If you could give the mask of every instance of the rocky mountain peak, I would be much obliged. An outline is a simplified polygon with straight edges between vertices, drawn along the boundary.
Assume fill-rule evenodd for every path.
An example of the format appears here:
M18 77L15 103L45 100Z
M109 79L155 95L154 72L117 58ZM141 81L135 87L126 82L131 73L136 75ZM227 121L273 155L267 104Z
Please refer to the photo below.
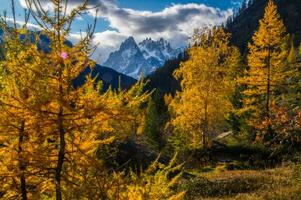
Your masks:
M127 38L122 44L121 43L120 49L125 50L125 49L134 48L138 48L137 44L134 38L132 37Z
M171 59L176 58L181 51L180 49L173 49L168 41L161 38L155 42L152 38L147 38L138 44L133 37L129 37L123 42L118 50L110 54L109 58L107 60L104 65L112 68L122 73L126 74L135 78L139 78L140 74L148 75L154 71L158 68L164 65L165 61Z

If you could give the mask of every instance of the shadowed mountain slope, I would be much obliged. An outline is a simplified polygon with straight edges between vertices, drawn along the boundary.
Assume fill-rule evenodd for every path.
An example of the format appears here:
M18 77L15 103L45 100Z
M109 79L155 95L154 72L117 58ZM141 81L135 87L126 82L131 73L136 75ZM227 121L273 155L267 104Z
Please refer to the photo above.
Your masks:
M240 48L242 52L245 52L248 43L251 39L252 36L258 28L259 24L259 20L263 17L264 13L265 6L267 5L268 0L254 0L252 4L247 8L242 11L239 15L234 18L233 22L229 23L227 26L228 31L232 33L232 43ZM299 45L301 38L301 0L274 0L278 7L278 10L282 18L287 29L289 34L295 35L295 42Z

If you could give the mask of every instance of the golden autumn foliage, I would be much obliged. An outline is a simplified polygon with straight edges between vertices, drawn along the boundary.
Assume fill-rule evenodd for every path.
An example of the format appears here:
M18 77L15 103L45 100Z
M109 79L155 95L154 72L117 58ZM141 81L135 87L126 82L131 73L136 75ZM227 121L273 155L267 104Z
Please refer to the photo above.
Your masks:
M203 145L204 148L210 135L218 134L224 128L225 116L231 108L231 104L228 98L234 89L234 79L230 75L238 63L239 59L239 50L229 44L230 35L221 28L213 28L213 30L199 35L200 42L188 50L189 60L181 64L179 69L175 71L174 76L181 81L182 91L178 92L169 107L174 115L172 123L178 131L189 134L191 148L198 148Z
M39 145L41 141L39 136L34 130L36 127L36 123L39 119L32 111L40 106L38 99L42 91L40 89L44 86L42 76L40 80L34 70L40 71L40 67L39 62L32 64L30 59L36 56L36 46L29 43L27 39L21 41L17 32L13 31L7 35L8 42L5 45L6 54L5 55L5 61L1 62L1 67L4 71L2 82L1 97L1 107L0 126L1 132L0 139L4 147L0 149L3 157L1 164L1 175L5 178L4 185L4 190L8 191L5 196L7 198L17 198L20 190L19 183L24 196L26 192L25 185L38 184L40 180L36 177L32 178L33 173L39 173L32 167L39 164L40 161L33 158L33 154L40 152ZM25 181L30 175L30 181Z
M32 16L41 29L38 33L28 30L26 24L18 29L16 22L11 26L4 18L0 18L0 26L4 33L1 45L0 70L0 199L69 200L176 200L186 199L198 191L220 198L214 192L221 190L220 194L230 195L232 190L237 184L235 176L229 188L223 179L218 179L216 184L203 178L210 175L206 170L213 170L211 175L216 176L229 168L234 175L236 167L258 167L252 164L266 167L261 158L273 159L282 153L292 150L301 145L300 78L301 57L294 45L294 41L289 45L285 27L272 0L267 5L264 16L250 44L247 59L248 67L244 74L239 50L230 43L231 35L221 27L215 27L202 31L196 30L192 38L193 45L187 50L188 56L173 73L173 77L181 83L181 90L176 92L175 96L168 94L164 95L165 105L157 105L155 100L163 97L160 92L150 100L151 92L145 92L145 80L141 80L127 90L109 88L104 91L102 82L96 82L97 78L91 74L87 75L82 85L77 85L76 81L88 67L92 72L95 64L91 59L94 26L89 26L79 43L70 45L67 40L70 35L72 23L76 18L89 10L88 0L72 10L66 8L68 0L51 0L54 9L49 12L45 11L40 0L25 0ZM269 148L261 144L257 148L246 139L244 131L265 134L256 134L256 139L261 142L269 132L272 137L265 141ZM247 126L235 132L229 121L229 115L234 114L238 126ZM233 156L237 161L220 165L219 157ZM212 167L194 168L208 164L206 155L212 156ZM247 179L242 185L250 192L248 181L254 179ZM170 156L175 152L184 152L183 157ZM243 147L232 145L233 141L243 144ZM228 135L220 141L216 135ZM50 42L46 45L41 38L47 38ZM141 134L147 137L148 146L144 143L145 139ZM184 165L177 162L188 161Z
M288 55L287 43L288 37L286 33L286 29L277 11L276 5L270 0L265 10L264 16L260 23L258 31L253 35L252 42L249 46L248 65L250 69L247 72L246 76L241 80L241 83L246 84L248 88L243 92L248 98L245 99L245 110L251 110L256 121L259 122L266 117L268 118L270 114L270 108L271 102L275 101L275 95L285 83L286 78L289 74L286 63L286 59Z
M2 19L2 25L5 29L5 58L1 63L1 67L5 72L1 83L3 88L0 92L0 102L1 106L0 125L1 156L0 169L4 194L5 199L41 199L46 197L59 199L68 198L74 199L77 194L73 191L89 188L89 183L95 180L93 173L100 171L100 175L106 175L102 162L95 157L95 151L99 145L106 145L119 138L124 137L132 131L127 129L123 126L136 118L140 105L148 100L148 94L142 92L143 84L139 82L128 91L108 91L100 95L101 84L96 84L94 79L87 77L86 83L80 87L74 87L74 81L81 72L89 66L93 68L94 63L90 61L89 55L91 51L90 44L93 30L89 28L86 36L78 43L72 46L66 45L65 41L70 31L69 27L75 17L86 9L87 1L81 6L72 11L70 15L63 15L62 1L53 1L55 16L41 15L42 9L39 4L31 1L26 2L35 7L32 12L37 21L42 25L42 31L37 34L27 31L25 26L21 31L10 28L6 21ZM47 52L39 48L41 36L49 38L51 42L49 47L51 51Z
M245 88L243 92L244 96L243 102L244 106L239 112L248 116L246 120L250 127L256 137L256 141L262 142L267 146L269 146L274 155L298 144L300 137L300 128L298 124L298 116L300 112L300 58L299 53L294 46L294 36L291 37L290 46L289 43L289 37L283 22L278 13L277 8L274 2L270 0L266 6L264 15L259 24L259 29L253 36L252 41L249 45L249 52L247 60L249 69L246 72L244 77L238 80Z
M109 191L108 199L134 200L182 200L185 194L185 191L180 192L176 192L172 189L179 180L181 176L181 171L183 166L176 164L176 154L167 165L162 164L157 161L159 160L154 161L147 169L139 175L132 172L127 178L124 178L124 175L119 173L114 175L114 179L121 181L114 187ZM169 177L174 173L173 177Z

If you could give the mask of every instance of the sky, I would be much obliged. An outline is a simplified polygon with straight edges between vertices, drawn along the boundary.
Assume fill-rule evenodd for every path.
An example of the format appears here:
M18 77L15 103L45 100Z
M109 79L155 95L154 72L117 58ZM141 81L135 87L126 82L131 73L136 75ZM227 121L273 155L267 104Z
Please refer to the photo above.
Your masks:
M176 48L185 46L194 29L209 26L221 24L227 19L240 4L241 0L89 0L90 4L98 7L97 22L96 30L94 35L93 44L98 45L97 49L93 56L94 60L101 64L108 57L109 53L119 48L120 44L129 36L133 36L137 43L148 37L156 40L162 37L171 43L172 47ZM80 39L80 33L84 32L88 24L92 23L95 16L95 10L91 10L88 14L77 18L72 28L72 33L69 38L73 43ZM16 10L18 22L22 24L24 17L24 8L26 8L25 0L14 0L16 5ZM11 18L11 0L0 0L1 5L0 10L1 14L6 10L8 18ZM69 4L67 8L71 8L80 4L83 0L68 0ZM47 7L51 12L51 0L40 0L46 9ZM32 28L38 28L35 24L33 19L30 20Z

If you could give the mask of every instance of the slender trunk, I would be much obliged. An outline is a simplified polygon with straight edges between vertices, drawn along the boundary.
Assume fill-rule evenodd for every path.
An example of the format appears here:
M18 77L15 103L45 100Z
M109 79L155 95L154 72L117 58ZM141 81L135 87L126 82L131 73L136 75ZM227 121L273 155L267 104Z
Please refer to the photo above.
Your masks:
M65 138L64 121L63 98L64 94L63 89L62 71L63 66L61 65L59 68L58 79L59 77L59 112L57 118L59 137L59 148L58 159L55 174L55 178L56 196L56 200L62 200L61 176L61 175L65 158L66 144ZM60 53L61 53L61 32L60 34L61 29L60 22L61 24L60 18L61 8L61 4L59 0L56 8L57 28L57 32L58 44L57 48Z
M208 133L208 105L207 101L205 101L205 105L204 120L204 128L202 134L202 139L203 147L206 151L207 146L206 141L206 136Z
M205 150L206 148L205 134L204 131L201 132L202 140L202 145Z
M58 116L58 120L59 136L59 142L60 140L58 159L55 173L55 177L56 195L56 199L58 200L62 200L61 180L61 174L64 162L65 156L65 150L66 146L65 139L65 133L63 125L63 109L61 108Z
M270 120L270 106L271 90L271 67L270 60L271 62L270 47L268 50L268 55L267 72L267 86L266 103L266 116L267 120L271 121ZM267 131L268 137L271 137L271 128L270 121L267 128Z
M57 200L62 200L61 177L61 175L65 157L66 142L65 139L64 120L63 114L64 116L63 105L63 95L62 76L62 71L60 68L59 75L59 112L57 118L58 129L59 135L59 148L58 159L55 174L56 197Z
M270 80L271 82L270 78L271 79L270 75L271 77L270 70L271 72L270 66L271 68L270 63L270 48L268 51L268 56L267 71L267 87L266 102L266 116L269 120L270 116Z
M20 188L21 192L22 200L27 200L26 180L25 176L26 164L24 163L24 159L22 155L23 153L23 145L24 137L25 127L25 123L23 120L21 123L21 126L19 130L19 135L18 148L19 160L20 180Z

